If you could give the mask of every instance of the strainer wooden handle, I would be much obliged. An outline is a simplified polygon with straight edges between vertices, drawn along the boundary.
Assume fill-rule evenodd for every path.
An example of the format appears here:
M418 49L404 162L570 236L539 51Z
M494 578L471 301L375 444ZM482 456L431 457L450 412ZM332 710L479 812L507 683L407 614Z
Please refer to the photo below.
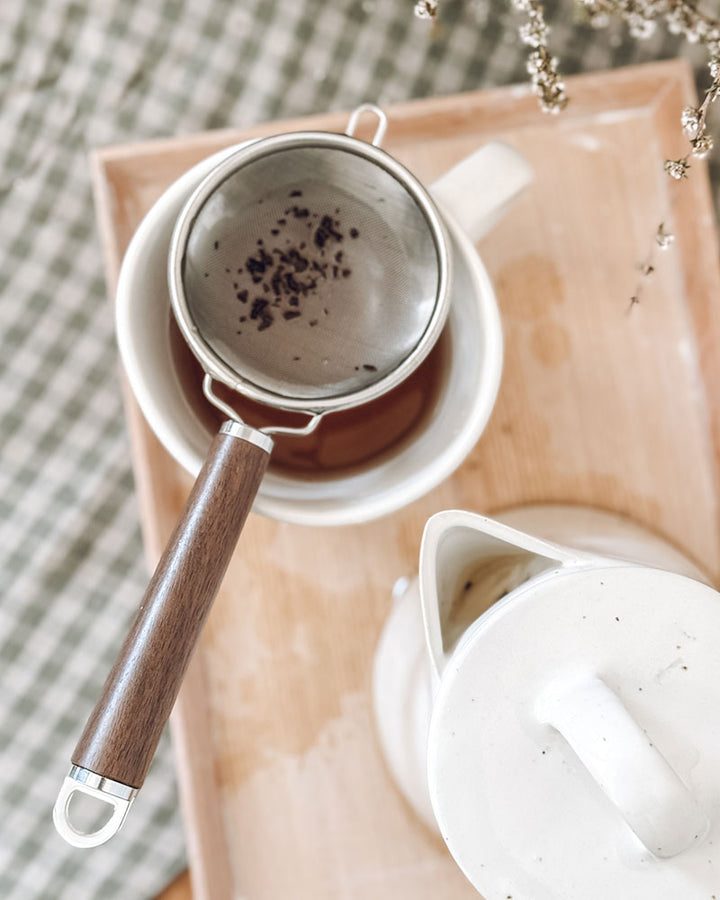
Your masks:
M203 467L144 596L136 618L72 756L72 764L118 783L136 788L141 787L203 625L215 597L268 464L273 442L268 436L235 422L227 422L214 440Z

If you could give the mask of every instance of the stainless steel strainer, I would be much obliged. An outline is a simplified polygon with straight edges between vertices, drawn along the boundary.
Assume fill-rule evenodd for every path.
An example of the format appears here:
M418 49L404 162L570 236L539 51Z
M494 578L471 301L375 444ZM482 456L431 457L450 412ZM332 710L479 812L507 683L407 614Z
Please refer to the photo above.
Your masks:
M170 283L173 308L184 337L208 374L256 401L285 409L326 412L367 402L401 382L429 352L442 327L447 309L448 258L443 226L428 194L410 174L383 150L346 135L300 133L273 137L244 147L221 164L192 196L177 225L170 256Z
M447 316L450 285L448 242L441 218L425 189L406 169L379 147L386 125L385 115L374 106L356 109L344 135L310 132L278 135L243 146L217 166L190 197L175 227L169 257L169 282L173 311L186 341L205 370L204 393L229 416L211 446L206 461L141 604L140 610L78 745L55 808L56 827L67 840L81 847L101 843L117 831L146 773L199 633L215 596L267 466L276 432L308 434L325 414L366 403L398 385L421 363L437 340ZM269 427L258 430L243 423L236 412L216 395L212 382L219 381L244 396L273 408L307 412L309 422L302 428ZM88 835L70 824L67 805L76 790L91 794L114 806L110 822ZM361 112L372 111L380 122L371 144L353 136Z

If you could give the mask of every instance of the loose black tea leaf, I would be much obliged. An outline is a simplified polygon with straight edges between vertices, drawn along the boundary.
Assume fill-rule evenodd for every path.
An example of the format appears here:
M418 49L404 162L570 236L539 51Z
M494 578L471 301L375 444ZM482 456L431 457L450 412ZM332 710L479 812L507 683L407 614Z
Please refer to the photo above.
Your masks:
M322 218L314 236L314 243L319 248L323 248L330 238L338 242L342 241L344 236L337 230L336 223L330 215L324 215Z
M336 247L344 240L345 233L341 220L341 208L336 206L334 215L328 214L326 210L313 210L311 205L296 205L289 206L283 213L274 217L263 227L268 230L251 235L256 249L244 261L231 282L237 299L243 303L251 303L250 319L257 323L259 332L265 330L276 322L291 321L311 311L305 306L315 297L322 296L319 292L321 284L349 278L353 271L347 264L344 252ZM304 223L311 231L312 241L297 241L297 228ZM318 307L313 307L314 317L306 321L311 328L318 324ZM261 290L264 296L250 301L250 290ZM295 198L303 197L303 191L296 189L289 192L288 197ZM329 316L331 311L330 304L321 308L322 316ZM359 232L353 226L349 233L357 238ZM238 276L245 274L245 284ZM272 310L277 310L277 321ZM332 261L324 261L327 255Z
M256 298L253 303L251 314L251 318L255 319L262 315L264 311L268 306L268 301L262 298Z

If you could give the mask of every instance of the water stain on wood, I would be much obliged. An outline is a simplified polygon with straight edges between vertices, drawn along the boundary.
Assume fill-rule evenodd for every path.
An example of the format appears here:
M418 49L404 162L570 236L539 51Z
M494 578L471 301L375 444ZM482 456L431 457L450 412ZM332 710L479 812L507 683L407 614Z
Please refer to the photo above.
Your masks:
M514 258L494 276L494 284L502 315L520 321L536 322L552 314L555 309L563 304L566 298L563 282L556 267L551 260L534 254Z
M528 342L528 346L534 358L546 367L551 368L559 367L568 361L572 355L572 343L568 329L558 322L549 322L545 324L539 324L533 331Z

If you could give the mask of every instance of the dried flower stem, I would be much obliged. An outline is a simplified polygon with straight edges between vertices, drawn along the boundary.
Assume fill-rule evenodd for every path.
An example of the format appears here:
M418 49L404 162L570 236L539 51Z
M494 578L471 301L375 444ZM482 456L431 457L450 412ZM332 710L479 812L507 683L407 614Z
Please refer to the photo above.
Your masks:
M568 102L565 92L565 85L559 74L557 58L552 56L547 45L549 28L545 20L543 7L540 0L512 0L517 11L526 15L526 20L519 28L520 41L533 48L527 60L527 70L531 77L532 90L538 95L541 110L545 113L557 114L565 108Z
M664 221L658 227L655 233L651 248L644 262L638 266L639 274L635 290L629 301L628 314L632 311L633 307L638 304L645 285L645 281L655 272L656 265L655 261L657 252L667 250L674 241L674 235L666 230Z

